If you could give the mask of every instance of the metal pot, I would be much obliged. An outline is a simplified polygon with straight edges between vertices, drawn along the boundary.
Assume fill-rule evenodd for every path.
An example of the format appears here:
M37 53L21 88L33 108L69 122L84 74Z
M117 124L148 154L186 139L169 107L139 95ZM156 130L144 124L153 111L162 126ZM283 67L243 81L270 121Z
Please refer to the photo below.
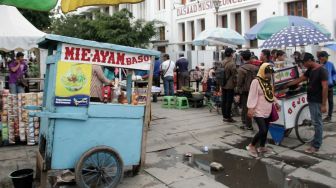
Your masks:
M192 98L196 100L200 100L204 98L204 94L198 93L192 93Z

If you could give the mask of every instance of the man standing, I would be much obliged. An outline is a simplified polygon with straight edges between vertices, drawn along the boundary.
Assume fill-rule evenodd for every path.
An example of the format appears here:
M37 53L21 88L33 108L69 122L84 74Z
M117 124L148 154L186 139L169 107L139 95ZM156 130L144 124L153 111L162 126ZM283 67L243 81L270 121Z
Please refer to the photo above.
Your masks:
M161 62L159 58L160 57L155 57L155 61L153 75L153 86L160 87L160 72ZM158 95L159 94L155 93L153 95L153 102L157 102L157 99Z
M328 72L328 114L326 118L322 121L328 122L331 121L333 110L333 104L334 106L333 99L333 88L336 83L336 71L334 65L329 61L328 60L329 54L325 51L320 51L322 52L318 53L318 58L320 62L320 64L324 66L324 67Z
M164 84L164 90L165 96L173 96L174 94L174 78L175 62L171 61L169 56L168 54L164 54L163 57L163 62L161 65L161 74L163 78Z
M233 56L235 51L231 48L226 48L224 54L225 54L225 58L223 62L222 61L222 66L224 69L224 77L222 82L221 80L222 86L222 107L223 121L230 122L236 122L232 117L232 105L234 98L234 89L236 85L236 81L237 71L235 62L233 60Z
M242 109L241 118L244 125L239 128L250 130L253 130L252 123L252 119L248 117L247 112L248 112L247 105L247 101L251 83L252 81L256 76L258 72L259 67L250 63L251 59L251 52L248 50L241 52L241 56L243 61L243 65L239 67L238 72L237 82L237 86L236 89L238 94L240 94L240 99L242 107Z
M176 62L176 67L178 78L178 85L177 89L179 90L183 87L189 87L189 76L188 67L189 63L187 59L184 56L184 54L180 54L179 57L180 57Z
M314 56L308 52L303 55L303 64L308 70L299 78L285 85L284 88L294 85L296 85L304 81L308 80L307 96L310 113L311 119L313 124L315 128L315 132L313 141L311 142L311 146L305 151L308 153L314 153L318 151L321 146L323 137L323 130L322 113L326 113L326 106L328 94L328 73L326 69L321 65L315 62Z
M9 65L10 74L9 75L9 85L10 93L13 94L24 93L25 91L25 87L27 87L23 80L28 70L28 66L26 60L24 59L24 55L22 52L18 52L16 55L16 59L12 62Z

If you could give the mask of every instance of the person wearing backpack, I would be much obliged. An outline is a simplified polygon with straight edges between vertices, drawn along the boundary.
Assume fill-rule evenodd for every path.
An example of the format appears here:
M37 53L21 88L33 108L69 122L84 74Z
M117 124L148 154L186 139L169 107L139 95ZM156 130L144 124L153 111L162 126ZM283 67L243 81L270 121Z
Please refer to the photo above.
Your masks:
M251 52L248 50L241 52L241 56L243 61L243 65L239 67L238 71L237 82L236 92L240 95L240 100L242 107L241 120L244 125L240 126L241 129L253 130L252 123L252 118L248 117L247 101L252 80L256 77L257 73L258 73L259 67L251 63Z
M236 65L233 59L233 56L235 51L231 48L226 48L224 53L225 57L225 58L222 63L223 73L223 78L224 79L220 80L222 88L222 107L223 121L230 122L236 122L232 117L232 106L234 98L234 88L236 87L236 83L237 71Z

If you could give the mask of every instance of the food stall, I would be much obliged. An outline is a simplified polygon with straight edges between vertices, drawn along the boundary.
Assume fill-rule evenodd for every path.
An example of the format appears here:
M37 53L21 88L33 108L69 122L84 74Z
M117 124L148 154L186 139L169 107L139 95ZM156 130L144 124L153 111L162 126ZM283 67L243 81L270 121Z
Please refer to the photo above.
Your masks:
M311 123L309 110L308 105L306 89L304 84L297 86L291 87L285 90L281 89L283 85L294 80L300 76L299 71L297 66L286 66L279 68L275 68L275 73L273 74L273 78L275 89L275 95L281 108L280 112L278 112L279 118L276 122L272 122L269 130L273 139L276 144L280 144L285 136L289 136L292 130L295 129L296 136L301 142L305 143L311 141L314 135L314 129Z
M146 92L147 98L145 104L137 104L131 99L136 100L132 95L135 90L132 86L132 70L150 70L149 89L152 84L153 64L154 56L160 56L159 52L155 51L84 40L56 35L46 35L39 44L40 48L48 49L48 55L46 63L46 75L43 100L43 105L39 107L35 106L27 106L26 108L32 110L42 110L38 112L31 112L30 116L41 117L40 127L39 148L37 155L37 176L41 181L41 187L46 187L48 171L75 169L76 184L80 187L103 187L113 188L117 186L122 177L125 167L132 167L134 174L138 171L145 160L147 129L150 122L150 92ZM104 103L90 102L90 90L92 71L94 65L108 66L127 69L127 77L126 91L122 91L117 102L111 100ZM126 103L123 96L127 97Z

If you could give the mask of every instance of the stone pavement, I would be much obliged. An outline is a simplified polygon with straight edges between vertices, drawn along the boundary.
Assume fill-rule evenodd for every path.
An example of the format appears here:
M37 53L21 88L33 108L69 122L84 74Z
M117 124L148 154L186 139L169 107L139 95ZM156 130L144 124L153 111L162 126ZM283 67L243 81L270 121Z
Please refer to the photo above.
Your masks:
M318 154L310 155L305 154L304 149L308 146L300 144L295 135L295 131L287 138L284 139L280 146L269 144L275 153L259 159L251 159L244 148L249 142L254 134L254 132L238 129L242 122L232 123L224 123L221 116L214 112L210 113L207 108L190 109L186 110L166 109L161 108L159 103L153 103L153 120L148 135L147 146L146 165L143 171L138 175L134 177L125 177L118 188L191 188L202 187L213 188L228 187L214 179L218 179L211 172L209 165L202 165L196 168L188 164L184 159L185 153L191 153L194 155L199 155L203 153L202 148L207 145L210 149L222 149L228 154L251 160L258 160L288 174L292 178L317 182L328 187L336 187L336 115L334 117L334 122L325 125L324 142L322 147ZM12 187L8 177L8 173L18 168L34 168L35 164L35 152L38 147L24 146L13 146L9 147L0 147L0 187Z

